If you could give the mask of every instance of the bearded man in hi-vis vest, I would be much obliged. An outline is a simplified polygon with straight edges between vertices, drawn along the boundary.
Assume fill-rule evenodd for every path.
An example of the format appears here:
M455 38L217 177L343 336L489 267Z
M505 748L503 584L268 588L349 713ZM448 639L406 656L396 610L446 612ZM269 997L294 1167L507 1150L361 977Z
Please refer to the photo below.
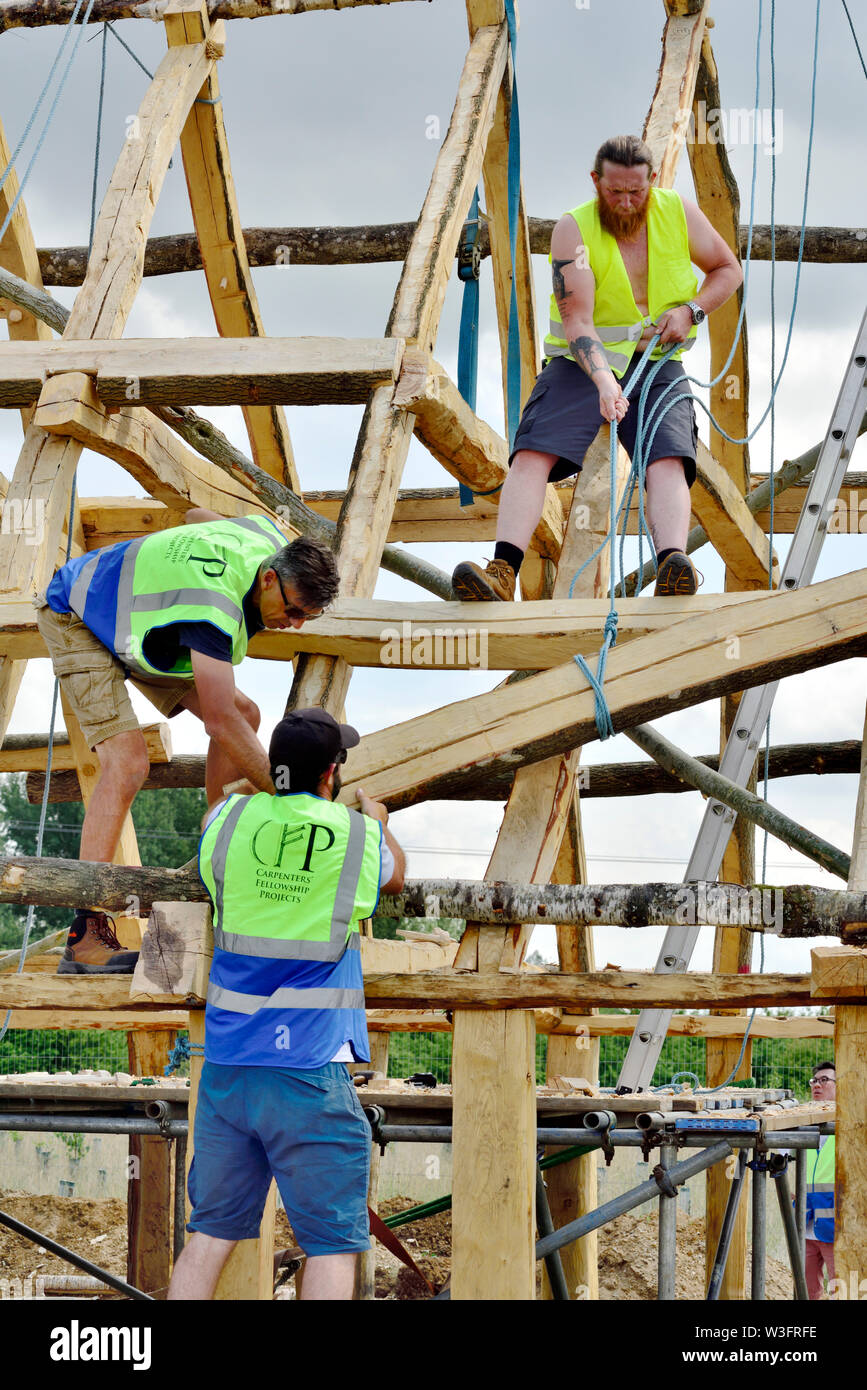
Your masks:
M657 373L647 396L645 420L663 394L662 410L678 396L677 403L662 416L650 447L645 449L647 512L657 556L657 595L694 594L697 575L685 552L690 514L689 489L695 480L697 435L694 407L680 356L695 341L698 325L736 291L743 278L737 259L698 207L673 191L656 189L650 148L636 136L616 136L603 143L591 174L597 197L564 214L555 226L551 246L553 289L544 366L523 411L509 461L510 471L500 494L495 555L485 569L466 561L452 574L455 597L465 600L512 600L521 563L542 513L546 484L580 473L586 451L604 422L617 421L620 440L631 457L635 446L638 402L624 395L654 334L660 337L650 357L657 358L674 344L683 345ZM706 274L699 291L693 264Z
M265 515L225 518L205 508L187 511L184 524L87 553L62 565L36 603L38 624L62 690L100 764L100 775L83 822L79 859L94 862L113 861L125 818L150 769L147 746L124 684L128 678L167 719L187 709L203 721L210 738L206 764L206 791L210 804L227 784L244 777L258 790L273 792L268 755L256 735L261 715L255 703L235 687L233 669L245 656L249 638L262 629L296 628L320 615L336 596L340 583L333 554L327 547L304 536L287 545L285 534ZM58 974L130 973L139 953L122 950L111 918L97 908L85 906L75 914Z
M189 1179L191 1239L175 1267L168 1298L190 1300L212 1298L221 1271L236 1242L257 1235L272 1177L276 1180L296 1239L307 1256L301 1299L351 1299L357 1253L369 1248L367 1197L371 1135L346 1063L370 1060L358 923L374 913L381 891L394 893L403 887L406 860L388 827L387 809L356 788L360 812L339 803L340 767L360 735L319 708L292 712L276 726L268 749L275 794L232 794L209 810L200 844L198 868L213 903L214 948L205 1013L205 1059L196 1103L194 1153Z

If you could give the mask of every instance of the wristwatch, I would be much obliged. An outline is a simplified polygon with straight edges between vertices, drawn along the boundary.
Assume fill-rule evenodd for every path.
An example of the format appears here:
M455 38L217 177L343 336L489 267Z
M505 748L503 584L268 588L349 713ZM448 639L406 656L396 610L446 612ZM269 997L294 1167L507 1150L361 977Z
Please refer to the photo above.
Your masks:
M696 301L690 301L683 307L688 307L691 311L693 325L700 325L706 317L706 313Z

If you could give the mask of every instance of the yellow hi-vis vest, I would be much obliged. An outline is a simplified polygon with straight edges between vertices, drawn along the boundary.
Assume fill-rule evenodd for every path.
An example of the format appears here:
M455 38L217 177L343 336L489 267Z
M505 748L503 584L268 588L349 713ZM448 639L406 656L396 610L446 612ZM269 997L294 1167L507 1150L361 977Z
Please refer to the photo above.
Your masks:
M635 301L629 279L616 239L601 226L596 197L569 211L579 227L596 282L593 321L609 365L616 376L623 377L643 331L666 311L694 299L698 283L690 258L685 210L680 196L673 191L651 188L647 225L648 269L648 316L642 316ZM545 357L565 356L573 360L555 296L551 295L549 332L544 343ZM692 325L688 339L672 357L679 360L683 351L692 346L698 329ZM656 347L650 356L659 358L666 349Z

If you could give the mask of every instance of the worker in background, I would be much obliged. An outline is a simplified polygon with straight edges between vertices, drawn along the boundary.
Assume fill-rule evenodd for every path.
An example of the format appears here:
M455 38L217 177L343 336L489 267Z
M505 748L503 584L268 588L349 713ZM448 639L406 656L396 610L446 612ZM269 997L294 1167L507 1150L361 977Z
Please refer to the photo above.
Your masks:
M293 712L275 727L270 746L270 768L276 794L232 795L210 809L200 847L199 870L214 905L214 950L205 1017L205 1056L195 1113L194 1158L189 1177L192 1237L175 1267L169 1299L209 1299L235 1242L257 1236L272 1176L276 1180L295 1238L307 1255L301 1298L343 1300L352 1298L357 1253L369 1248L367 1201L371 1134L346 1064L369 1059L358 922L373 914L380 892L399 892L404 883L405 856L389 830L387 809L357 788L360 813L336 802L347 749L359 743L359 734L318 708Z
M823 1266L830 1282L835 1278L834 1253L835 1135L820 1135L818 1151L807 1150L807 1193L805 1263L805 1277L810 1300L820 1300L823 1293ZM817 1102L831 1102L836 1100L836 1072L834 1062L822 1062L816 1067L810 1080L811 1098Z
M544 365L523 412L509 459L510 471L500 494L494 559L484 568L469 562L460 563L453 573L454 596L466 600L512 600L522 560L541 516L547 484L580 473L585 454L603 422L618 422L620 440L631 457L635 448L639 388L630 404L625 393L654 334L660 335L653 359L677 344L677 352L659 371L648 394L645 419L663 394L666 407L679 395L684 398L656 419L659 427L645 452L648 517L658 562L656 595L694 594L697 575L685 552L690 516L689 490L696 476L697 431L694 408L680 359L707 315L725 303L743 281L738 260L698 207L672 190L656 189L651 150L636 136L616 136L599 148L591 175L596 197L564 214L555 226L551 246L553 289ZM706 273L700 291L692 264Z
M82 826L79 859L112 863L125 819L150 770L147 746L124 684L127 677L167 719L187 709L203 721L210 738L206 764L206 787L209 803L217 798L225 784L244 776L260 791L273 791L266 751L256 736L260 715L255 703L235 687L233 669L244 657L250 637L263 628L300 628L305 621L319 616L336 595L340 583L332 551L305 537L287 545L285 535L264 515L227 519L202 508L186 512L186 524L84 554L65 563L36 602L38 624L64 695L78 719L88 746L96 751L101 771ZM89 905L75 913L58 974L128 973L134 969L138 952L121 950L111 917Z

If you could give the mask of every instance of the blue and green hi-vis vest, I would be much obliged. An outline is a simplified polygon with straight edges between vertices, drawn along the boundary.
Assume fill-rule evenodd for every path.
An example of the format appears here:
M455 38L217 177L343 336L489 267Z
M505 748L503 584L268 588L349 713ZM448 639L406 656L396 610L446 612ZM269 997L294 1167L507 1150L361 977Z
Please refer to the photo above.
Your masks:
M253 515L171 528L77 557L58 570L45 595L55 611L74 611L101 642L135 675L141 676L169 675L193 679L189 650L181 647L173 667L156 667L148 658L148 634L174 623L207 622L229 637L232 647L232 665L240 664L247 651L247 631L242 605L261 565L288 543L282 532L266 517Z
M207 997L205 1059L228 1065L282 1066L309 1069L325 1065L349 1042L356 1060L369 1060L358 922L372 915L378 902L381 866L381 827L377 821L308 793L273 795L262 793L252 796L230 796L206 829L200 842L199 869L212 901L215 949Z

